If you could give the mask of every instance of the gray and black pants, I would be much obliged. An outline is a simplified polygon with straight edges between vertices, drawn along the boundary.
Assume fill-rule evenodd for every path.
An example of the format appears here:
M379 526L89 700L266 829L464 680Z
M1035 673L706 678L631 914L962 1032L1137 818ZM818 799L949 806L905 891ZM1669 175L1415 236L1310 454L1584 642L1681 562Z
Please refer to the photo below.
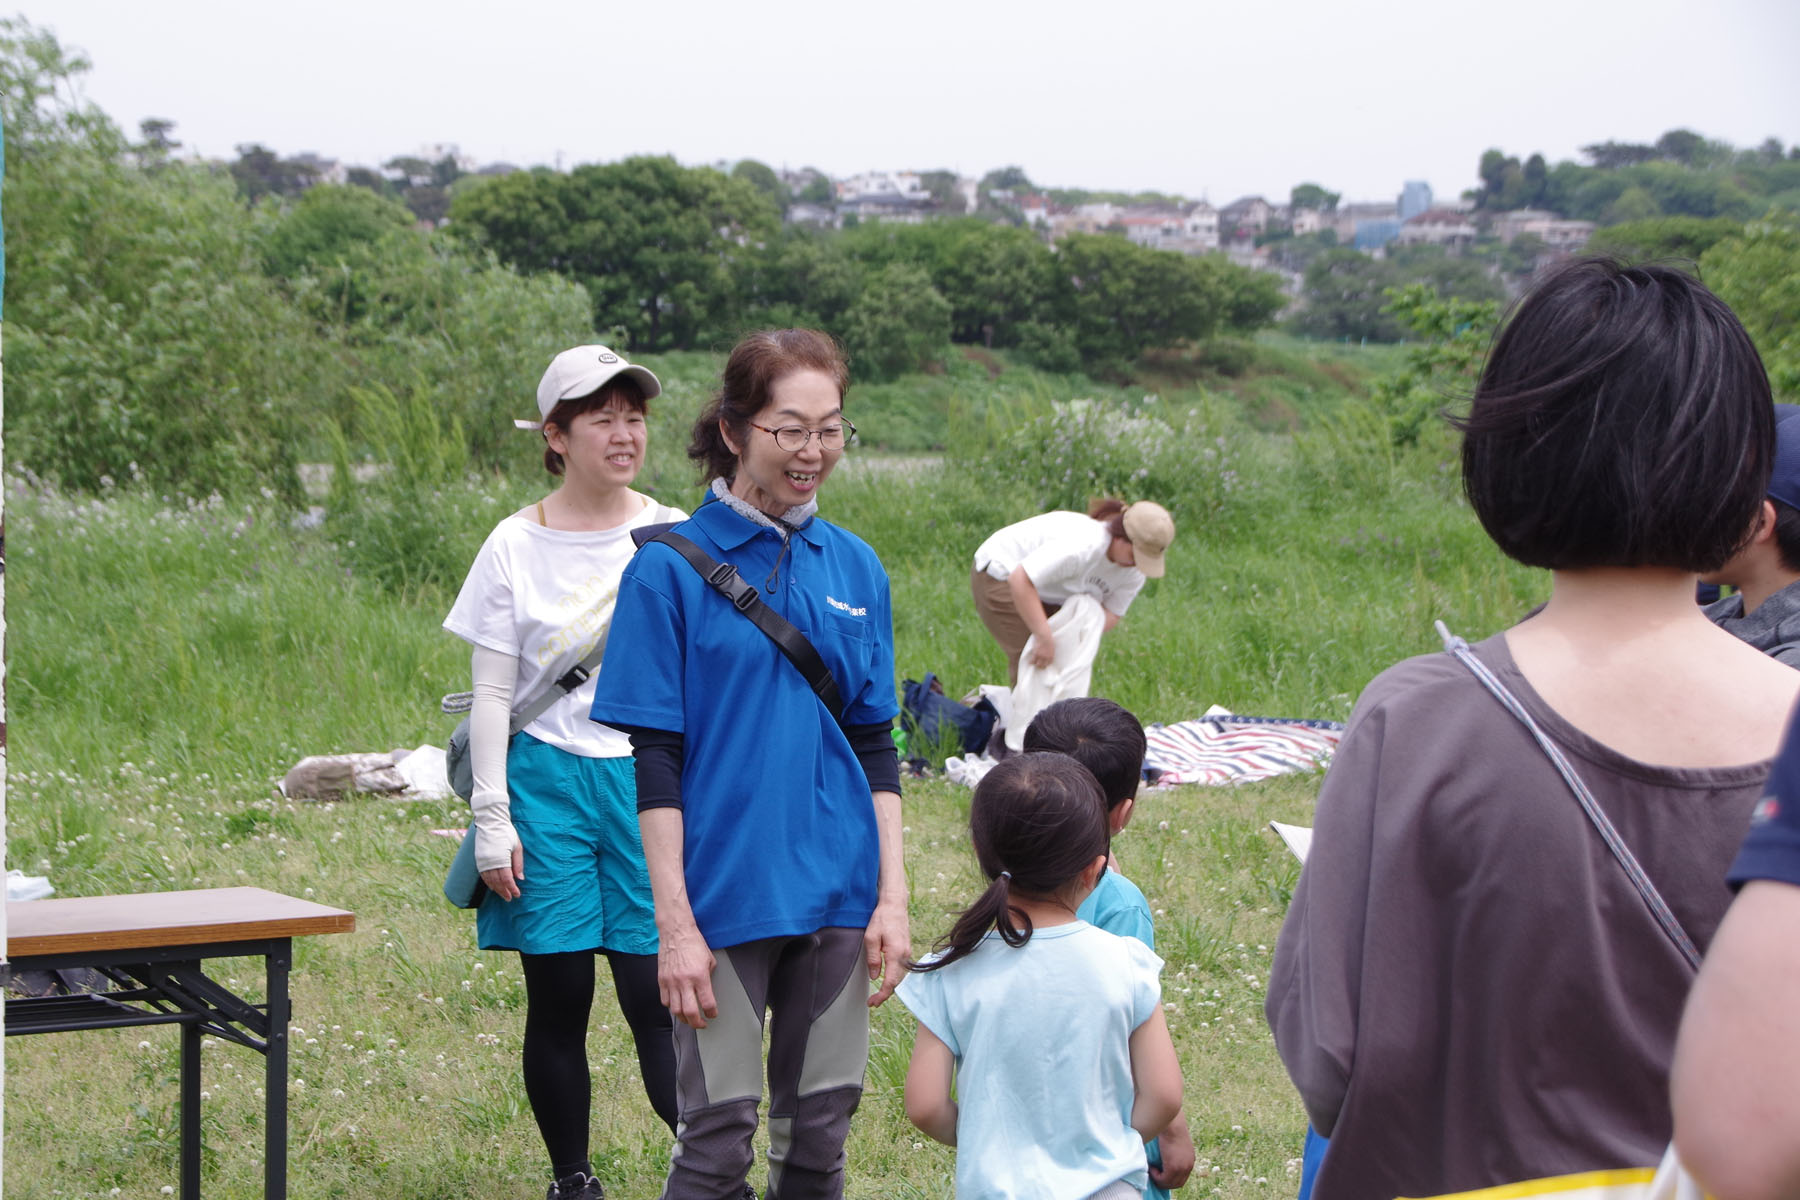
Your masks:
M739 1200L753 1162L752 1142L763 1085L762 1038L765 1011L769 1022L769 1174L764 1200L837 1200L842 1194L848 1124L860 1100L869 1047L868 993L862 929L831 927L806 935L765 939L716 950L712 986L720 1015L698 1030L678 1021L674 1026L679 1124L664 1200Z

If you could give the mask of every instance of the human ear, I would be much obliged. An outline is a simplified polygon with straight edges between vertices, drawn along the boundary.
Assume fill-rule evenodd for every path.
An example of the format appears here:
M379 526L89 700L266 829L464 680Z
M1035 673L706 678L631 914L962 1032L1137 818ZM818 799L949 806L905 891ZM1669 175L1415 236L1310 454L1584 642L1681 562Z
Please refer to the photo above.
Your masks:
M1084 891L1084 895L1094 889L1108 865L1108 856L1103 854L1096 857L1082 872L1081 879Z
M1135 808L1135 795L1114 806L1109 813L1109 823L1110 831L1114 836L1123 831L1132 818Z
M719 433L726 446L734 456L741 457L744 449L735 442L725 419L721 417L718 423Z
M1753 542L1763 542L1772 541L1775 535L1777 515L1773 502L1765 497L1759 511L1757 525L1752 538Z
M566 457L567 451L567 439L566 432L559 426L552 424L544 424L542 431L543 435L550 449L557 453Z

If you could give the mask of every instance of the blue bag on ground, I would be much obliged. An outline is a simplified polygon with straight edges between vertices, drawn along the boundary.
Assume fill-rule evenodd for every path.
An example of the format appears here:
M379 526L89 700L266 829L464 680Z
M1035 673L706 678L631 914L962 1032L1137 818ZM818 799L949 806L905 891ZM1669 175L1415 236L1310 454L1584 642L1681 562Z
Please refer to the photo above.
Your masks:
M998 715L985 700L977 707L968 706L946 696L935 674L927 673L922 681L904 680L901 718L912 752L909 762L923 761L923 750L932 747L943 753L980 753L988 742Z

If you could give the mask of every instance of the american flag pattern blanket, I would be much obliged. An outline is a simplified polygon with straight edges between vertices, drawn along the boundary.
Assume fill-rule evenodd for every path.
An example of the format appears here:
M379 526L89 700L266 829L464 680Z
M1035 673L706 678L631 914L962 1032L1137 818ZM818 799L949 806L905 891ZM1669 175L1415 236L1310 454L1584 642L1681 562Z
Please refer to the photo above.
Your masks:
M1244 716L1221 713L1169 725L1153 724L1147 728L1146 769L1161 773L1155 777L1156 785L1193 784L1220 785L1255 781L1287 773L1324 768L1337 746L1345 725L1335 721Z

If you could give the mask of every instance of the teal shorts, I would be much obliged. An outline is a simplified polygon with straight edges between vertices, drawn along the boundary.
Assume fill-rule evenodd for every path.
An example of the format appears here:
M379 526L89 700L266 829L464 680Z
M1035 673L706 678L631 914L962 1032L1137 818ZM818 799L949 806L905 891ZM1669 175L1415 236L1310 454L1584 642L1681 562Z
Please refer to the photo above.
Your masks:
M656 954L658 946L651 892L637 820L632 757L592 758L572 754L520 732L509 743L507 774L512 821L523 849L524 873L518 898L506 902L490 892L477 911L478 945L484 949L510 949L532 954L609 950L631 954Z

